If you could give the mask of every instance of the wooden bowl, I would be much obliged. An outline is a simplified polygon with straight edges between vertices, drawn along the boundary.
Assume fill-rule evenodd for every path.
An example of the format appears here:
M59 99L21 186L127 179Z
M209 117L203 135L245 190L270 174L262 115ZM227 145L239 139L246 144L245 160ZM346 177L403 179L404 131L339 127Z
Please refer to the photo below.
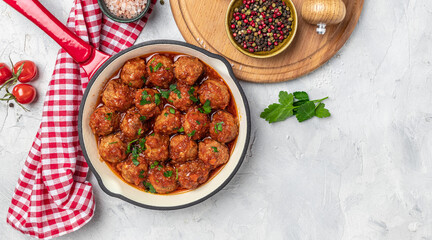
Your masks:
M234 47L244 54L251 57L258 58L269 58L277 55L281 53L288 48L288 47L292 42L296 34L298 23L297 13L294 5L291 0L282 0L290 9L291 13L291 17L293 18L290 35L281 43L270 51L253 52L253 53L250 52L237 43L231 33L230 24L233 17L234 9L239 7L243 4L243 0L232 0L227 10L225 22L226 32L230 41Z

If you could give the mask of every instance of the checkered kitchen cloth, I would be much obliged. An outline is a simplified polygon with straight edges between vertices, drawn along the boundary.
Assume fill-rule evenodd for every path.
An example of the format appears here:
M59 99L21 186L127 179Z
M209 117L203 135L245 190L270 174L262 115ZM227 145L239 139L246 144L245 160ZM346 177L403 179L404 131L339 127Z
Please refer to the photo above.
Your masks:
M11 202L6 221L12 226L23 233L37 238L46 239L66 234L78 229L89 221L94 213L95 205L91 184L85 180L89 169L80 149L77 127L79 108L83 92L89 81L87 75L64 50L60 50L56 62L54 71L44 103L42 122L22 171ZM75 4L68 19L67 26L81 38L106 53L112 55L124 49L133 45L146 23L156 0L151 0L151 8L144 18L134 23L124 24L113 22L102 14L96 0L75 0Z

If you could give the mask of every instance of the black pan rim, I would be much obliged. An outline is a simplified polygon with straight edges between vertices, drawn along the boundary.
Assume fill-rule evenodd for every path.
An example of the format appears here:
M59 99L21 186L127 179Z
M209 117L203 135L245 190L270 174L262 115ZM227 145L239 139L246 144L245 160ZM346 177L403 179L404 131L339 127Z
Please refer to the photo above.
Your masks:
M221 56L210 52L206 50L190 44L183 42L171 40L154 40L137 44L122 51L109 58L105 63L101 65L89 82L82 98L79 110L78 121L78 126L79 140L83 155L90 169L95 176L101 189L110 196L115 197L137 206L153 210L176 210L186 208L200 203L208 199L224 188L232 179L240 168L246 156L250 141L251 123L250 111L248 101L244 92L238 80L235 76L232 68L229 62ZM237 87L242 97L242 100L245 107L247 124L246 138L244 147L238 163L232 172L224 182L217 188L202 198L186 204L175 206L165 207L155 206L139 203L119 194L114 193L107 189L103 183L101 176L99 175L89 159L86 149L84 145L82 124L83 118L83 111L87 97L88 97L89 91L95 80L108 65L116 59L126 53L141 47L151 45L155 45L157 44L178 45L191 48L213 58L221 60L226 66L230 75Z

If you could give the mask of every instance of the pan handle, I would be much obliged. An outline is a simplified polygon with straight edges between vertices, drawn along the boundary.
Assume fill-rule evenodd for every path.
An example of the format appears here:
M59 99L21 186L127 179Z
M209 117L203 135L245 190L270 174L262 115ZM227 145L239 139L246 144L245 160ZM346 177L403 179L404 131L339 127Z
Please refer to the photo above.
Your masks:
M83 40L78 37L49 12L38 0L2 0L15 9L35 24L46 33L62 47L75 61L81 65L88 74L90 78L99 66L109 58L109 55L102 53Z

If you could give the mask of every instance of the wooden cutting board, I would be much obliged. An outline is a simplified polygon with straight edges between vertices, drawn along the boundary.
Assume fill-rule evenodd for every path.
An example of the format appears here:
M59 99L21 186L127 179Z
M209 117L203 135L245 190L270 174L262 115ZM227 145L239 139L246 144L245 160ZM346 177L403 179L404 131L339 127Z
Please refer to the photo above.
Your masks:
M206 49L212 52L223 56L232 64L236 77L242 80L261 83L272 82L280 82L294 79L306 74L314 70L329 60L342 47L353 31L359 19L363 6L364 0L343 0L347 8L347 12L344 21L337 25L331 26L327 26L327 31L325 35L319 35L315 32L316 26L308 24L301 18L301 7L303 0L292 0L296 7L299 19L297 34L293 42L286 51L274 57L266 59L258 59L246 56L240 52L231 44L226 33L225 26L225 16L230 0L169 0L174 17L180 31L187 42Z

